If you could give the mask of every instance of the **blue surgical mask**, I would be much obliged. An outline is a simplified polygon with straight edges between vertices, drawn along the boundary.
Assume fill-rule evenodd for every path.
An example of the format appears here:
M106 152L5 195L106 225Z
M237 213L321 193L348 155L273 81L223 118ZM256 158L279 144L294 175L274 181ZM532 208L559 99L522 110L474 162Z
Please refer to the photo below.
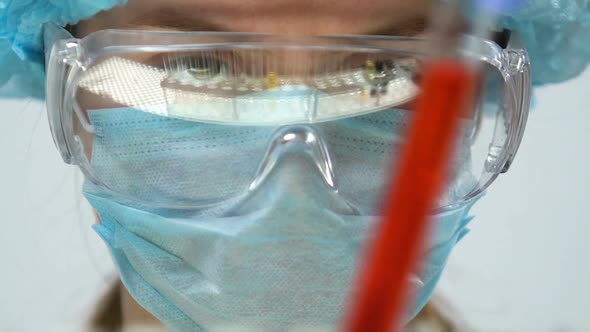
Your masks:
M354 279L356 265L364 244L369 241L372 226L379 218L366 213L344 196L346 192L356 192L352 187L343 193L336 190L326 180L325 170L318 168L317 155L299 146L286 144L268 167L264 179L244 193L232 195L218 204L192 209L155 208L120 199L96 184L87 181L84 194L101 217L101 224L94 227L111 250L123 282L137 302L171 328L180 331L227 331L237 327L242 331L288 331L303 328L335 329L343 315ZM412 318L429 299L451 250L466 231L469 210L475 198L434 216L434 224L419 271L408 281L414 298L414 305L408 310L407 319ZM136 123L147 123L124 117L135 114L128 110L97 113L103 118L95 117L96 135L93 154L93 165L109 165L115 162L107 156L129 156L135 160L154 157L154 153L146 154L131 144L121 144L120 154L101 154L101 141L130 133ZM139 176L157 178L166 168L155 166ZM136 189L145 197L162 195L154 186ZM188 191L206 195L207 191L197 185L193 188L184 187L183 195ZM166 160L169 148L156 151L159 160ZM137 179L123 178L113 173L112 178L129 183L137 183ZM158 125L176 128L176 141L183 142L178 136L178 122ZM112 123L125 124L114 131ZM220 144L217 153L226 148ZM166 195L173 189L167 186Z

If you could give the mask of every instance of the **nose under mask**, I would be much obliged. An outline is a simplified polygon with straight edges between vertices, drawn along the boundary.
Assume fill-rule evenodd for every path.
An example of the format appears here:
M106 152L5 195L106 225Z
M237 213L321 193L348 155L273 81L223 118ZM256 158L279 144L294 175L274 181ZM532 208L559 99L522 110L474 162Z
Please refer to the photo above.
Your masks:
M154 115L133 109L90 110L89 116L95 129L92 145L85 148L91 156L89 163L96 178L113 191L134 198L151 206L172 207L199 207L221 202L247 194L248 189L268 173L270 163L281 153L269 153L283 150L280 140L291 140L299 146L307 148L301 152L310 153L324 175L324 182L337 181L330 186L335 186L339 193L366 214L372 214L383 192L392 160L400 152L409 117L408 112L397 110L387 110L356 117L304 126L305 130L296 130L291 126L280 128L268 126L236 126L201 123ZM445 202L469 192L476 182L467 163L469 148L464 148L465 153L456 159L457 181L452 181ZM305 139L315 139L306 144Z

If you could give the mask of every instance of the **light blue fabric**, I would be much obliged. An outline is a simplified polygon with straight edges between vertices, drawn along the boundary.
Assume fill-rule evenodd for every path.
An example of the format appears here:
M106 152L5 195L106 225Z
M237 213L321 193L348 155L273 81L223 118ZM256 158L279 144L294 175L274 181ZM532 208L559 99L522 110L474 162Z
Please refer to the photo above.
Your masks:
M505 17L503 21L503 25L518 32L522 37L530 56L531 62L533 83L538 85L542 84L560 82L575 77L585 69L590 61L590 0L527 0L520 10Z
M92 16L98 12L126 2L128 0L69 0L65 1L52 0L0 0L0 96L11 96L15 97L30 96L42 99L44 93L42 88L44 72L42 64L42 45L40 35L43 22L54 22L64 26ZM574 77L584 69L590 60L590 44L587 39L590 34L590 0L528 0L520 11L505 15L503 22L504 26L515 30L521 34L529 51L533 68L533 80L535 84L558 82Z
M100 216L102 223L94 227L110 249L125 285L137 302L175 331L227 331L240 327L240 331L284 331L304 327L334 328L344 313L358 255L369 236L375 217L357 215L340 196L326 189L316 172L298 159L288 159L279 164L273 178L266 182L259 191L241 199L228 201L222 209L194 211L143 210L118 202L90 183L86 184L85 195ZM429 250L419 275L422 284L413 284L414 304L406 315L407 321L415 316L429 299L452 249L465 233L469 220L467 214L474 201L434 217L434 228L428 242Z
M267 150L269 142L276 128L271 126L236 126L202 123L161 116L129 108L94 110L88 113L95 131L92 150L92 167L96 176L114 190L140 199L145 202L162 204L195 206L204 201L216 202L239 195L248 189ZM399 110L385 110L356 117L319 123L313 126L320 132L330 154L340 194L364 212L372 211L385 187L383 179L388 175L384 172L389 168L391 156L399 151L400 139L394 133L402 136L408 125L410 112ZM464 140L460 156L455 159L452 167L457 175L441 205L445 204L451 199L465 195L478 183L470 170L468 140Z
M392 133L403 131L407 123L406 111L386 110L353 118L321 123L313 126L319 135L310 145L324 141L333 163L338 193L324 183L316 158L293 143L284 143L268 177L252 192L248 188L274 137L272 127L240 126L205 124L159 116L132 109L91 110L88 115L95 129L91 161L95 176L115 190L146 202L186 205L185 209L155 208L150 204L131 202L87 181L84 193L103 221L96 229L111 250L125 285L138 302L162 321L179 331L199 330L228 331L228 325L250 327L252 331L285 331L297 325L317 327L335 324L342 314L360 247L367 242L379 193L383 190L384 169L397 151ZM474 200L434 217L435 227L430 235L428 259L422 262L420 278L421 284L414 284L415 300L407 315L408 319L414 316L429 299L451 250L466 231L468 211ZM449 190L449 199L461 197L475 184L466 164ZM203 205L198 203L212 199L218 204Z
M53 22L62 26L76 23L83 19L91 17L100 11L111 8L119 4L124 4L128 0L0 0L0 96L19 97L28 96L40 98L44 95L43 82L44 74L43 61L43 48L41 35L42 25L47 22Z

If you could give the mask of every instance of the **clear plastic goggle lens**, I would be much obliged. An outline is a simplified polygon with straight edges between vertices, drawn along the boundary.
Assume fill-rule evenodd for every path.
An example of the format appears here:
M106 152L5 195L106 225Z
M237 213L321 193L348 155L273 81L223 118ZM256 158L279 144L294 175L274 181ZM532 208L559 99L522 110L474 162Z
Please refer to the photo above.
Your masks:
M100 63L88 69L79 83L80 88L116 103L156 114L205 122L270 125L325 121L367 113L404 104L414 98L418 92L417 79L421 62L418 58L364 52L236 49L157 54L142 60L143 54L120 54L101 59Z
M72 39L57 43L48 59L48 97L50 116L57 142L64 155L80 166L92 182L123 198L165 207L198 207L237 197L258 186L264 176L271 176L275 170L266 167L284 167L283 160L308 161L317 167L303 172L301 176L320 174L318 178L362 211L375 212L405 140L414 111L414 100L420 96L420 83L425 41L418 39L336 37L284 40L276 36L142 32L142 39L138 41L136 32L115 31L98 33L81 40ZM487 80L479 86L476 102L464 114L457 137L459 142L452 162L448 190L438 206L452 205L480 192L497 176L518 144L525 110L518 108L525 104L527 70L510 72L508 53L486 41L479 41L478 53L465 56L478 63ZM526 53L510 50L526 64ZM293 154L306 157L290 159ZM284 148L272 150L281 143Z

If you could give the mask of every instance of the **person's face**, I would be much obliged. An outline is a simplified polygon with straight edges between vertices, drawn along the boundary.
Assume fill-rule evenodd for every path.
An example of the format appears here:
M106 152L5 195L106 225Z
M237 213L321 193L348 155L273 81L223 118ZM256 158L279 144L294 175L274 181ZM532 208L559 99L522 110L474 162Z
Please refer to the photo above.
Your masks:
M423 31L432 0L415 0L411 1L395 0L270 0L130 0L127 5L109 10L79 24L76 29L78 35L85 35L97 30L112 28L125 28L159 30L165 29L195 31L221 31L316 35L344 34L403 35L417 35Z
M83 37L93 32L106 29L207 31L245 32L300 35L339 35L346 34L412 36L424 35L433 0L416 0L412 1L390 0L273 0L129 0L127 4L104 11L87 20L79 22L74 28L76 37ZM81 90L78 93L78 100L83 109L92 109L112 107L114 103ZM89 159L91 154L92 138L82 130L80 131Z

